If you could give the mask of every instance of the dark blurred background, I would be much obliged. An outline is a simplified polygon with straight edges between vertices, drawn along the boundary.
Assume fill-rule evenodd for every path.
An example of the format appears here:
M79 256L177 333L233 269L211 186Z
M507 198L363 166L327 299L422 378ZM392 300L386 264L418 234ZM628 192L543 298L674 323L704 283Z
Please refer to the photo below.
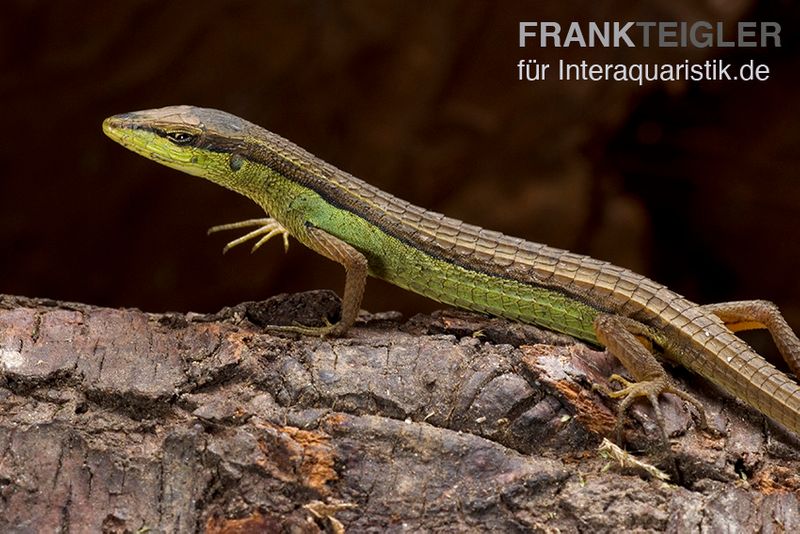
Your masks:
M4 2L0 28L0 292L149 310L208 311L281 292L342 287L342 269L293 243L286 256L278 239L251 256L245 246L221 256L223 244L239 234L205 235L209 226L261 215L252 203L217 186L152 163L117 146L100 133L102 118L117 113L179 103L221 108L273 130L351 173L414 203L497 230L605 259L641 272L700 302L766 297L779 303L796 329L800 328L800 98L797 8L789 1L521 2L466 1L408 2L349 1L194 2L16 1ZM518 21L708 20L713 21L764 20L782 23L781 49L594 49L518 48ZM523 57L540 61L675 62L721 58L737 63L753 59L768 64L772 74L768 82L628 83L518 82L516 64ZM372 280L363 306L372 311L398 309L409 314L440 305Z

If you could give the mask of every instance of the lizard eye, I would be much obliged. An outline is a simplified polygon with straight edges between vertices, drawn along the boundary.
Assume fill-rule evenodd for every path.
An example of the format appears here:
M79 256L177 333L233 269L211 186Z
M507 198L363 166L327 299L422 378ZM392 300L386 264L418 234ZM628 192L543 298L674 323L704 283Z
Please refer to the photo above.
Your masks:
M166 137L175 144L184 145L191 143L195 138L195 136L189 133L181 131L174 131L166 133Z

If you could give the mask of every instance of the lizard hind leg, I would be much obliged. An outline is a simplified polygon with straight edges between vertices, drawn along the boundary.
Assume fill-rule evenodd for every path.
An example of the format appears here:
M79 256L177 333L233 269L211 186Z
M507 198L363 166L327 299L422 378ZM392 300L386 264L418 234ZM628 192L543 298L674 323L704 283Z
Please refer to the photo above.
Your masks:
M757 329L766 329L771 335L780 353L795 375L800 379L800 341L775 305L771 302L763 300L753 300L749 301L738 301L704 305L703 309L718 316L732 332Z
M609 381L619 383L623 388L612 392L603 386L597 387L611 398L621 398L615 428L616 442L621 443L622 429L626 410L639 398L644 397L649 401L653 408L657 424L661 432L663 441L667 442L664 417L659 402L659 395L666 393L672 393L693 405L698 412L701 426L707 429L707 420L703 406L697 399L677 387L650 350L643 345L643 340L650 347L650 341L654 336L652 331L645 325L637 321L624 317L602 314L594 320L594 326L598 339L612 355L619 359L635 381L630 381L616 374L609 377Z

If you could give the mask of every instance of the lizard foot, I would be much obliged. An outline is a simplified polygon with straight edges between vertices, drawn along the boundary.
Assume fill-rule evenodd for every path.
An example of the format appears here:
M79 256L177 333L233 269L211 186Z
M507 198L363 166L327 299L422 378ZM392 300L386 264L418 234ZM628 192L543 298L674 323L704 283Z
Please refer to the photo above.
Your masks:
M254 227L258 228L228 243L223 250L223 254L232 248L247 241L260 237L260 239L252 246L251 253L255 252L259 248L273 237L282 234L284 247L285 251L288 251L289 243L289 233L283 225L273 218L269 217L267 218L253 219L211 227L208 231L209 234L221 231L236 229Z
M707 429L708 427L705 411L701 403L691 395L680 389L666 376L661 376L653 379L636 382L632 382L617 374L609 376L609 382L617 382L623 387L618 390L609 390L604 386L597 385L596 388L611 398L621 398L622 400L618 408L617 419L614 430L617 443L621 443L622 431L625 414L634 401L641 397L647 398L653 408L657 424L662 435L662 439L664 443L668 442L664 419L658 397L664 393L672 393L689 403L697 410L701 428Z
M325 317L323 317L324 326L309 326L297 324L291 325L268 325L263 328L268 332L281 333L295 333L308 336L329 337L339 337L344 335L345 331L340 322L333 324Z

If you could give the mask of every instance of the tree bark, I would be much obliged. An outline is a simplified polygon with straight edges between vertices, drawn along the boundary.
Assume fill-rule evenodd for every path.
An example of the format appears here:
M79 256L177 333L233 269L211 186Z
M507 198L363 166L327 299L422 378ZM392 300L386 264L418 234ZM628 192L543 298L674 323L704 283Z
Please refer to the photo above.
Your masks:
M0 295L0 529L4 532L162 532L472 531L476 530L562 532L800 531L798 439L697 377L673 370L679 383L703 401L717 435L697 429L696 418L673 396L662 399L671 443L663 444L648 406L635 406L626 426L626 445L636 459L659 467L672 477L666 484L634 466L621 467L598 450L603 435L610 435L615 419L612 405L591 388L617 369L617 360L567 338L530 327L458 312L443 312L402 321L397 314L362 314L356 328L343 340L271 335L262 325L336 319L338 301L330 292L314 292L237 305L213 315L151 313Z

